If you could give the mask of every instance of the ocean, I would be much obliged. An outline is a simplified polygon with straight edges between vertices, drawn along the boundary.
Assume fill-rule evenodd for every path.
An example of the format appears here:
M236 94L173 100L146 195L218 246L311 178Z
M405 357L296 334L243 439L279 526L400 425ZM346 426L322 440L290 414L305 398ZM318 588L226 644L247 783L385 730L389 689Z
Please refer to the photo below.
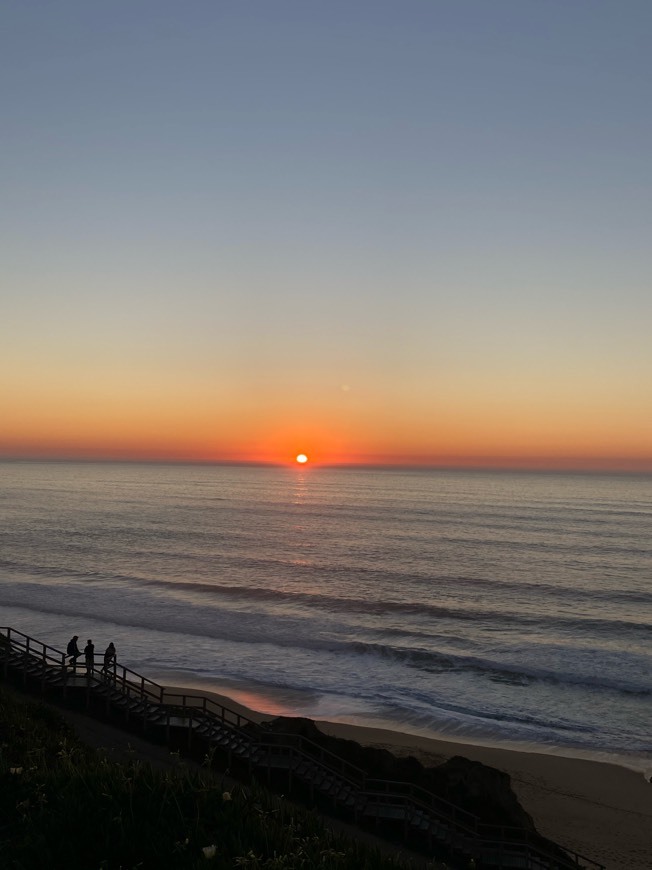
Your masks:
M119 662L159 682L220 691L272 716L292 715L382 727L439 738L609 760L652 775L652 476L429 470L391 470L101 463L0 462L0 622L62 649L73 634L93 639L99 654L111 640L116 644Z

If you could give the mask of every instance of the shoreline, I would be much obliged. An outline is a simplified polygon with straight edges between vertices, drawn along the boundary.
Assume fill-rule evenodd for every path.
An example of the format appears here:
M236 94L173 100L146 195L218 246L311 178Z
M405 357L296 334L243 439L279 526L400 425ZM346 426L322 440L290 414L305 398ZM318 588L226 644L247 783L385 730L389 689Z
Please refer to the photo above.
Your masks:
M538 831L558 844L606 866L607 870L649 870L652 865L652 785L641 772L611 762L520 749L478 745L474 743L406 733L390 728L330 721L307 716L326 734L389 750L396 755L412 755L425 766L435 766L457 754L504 771L510 775L512 786L523 807L533 818ZM234 689L232 695L194 686L185 687L166 685L166 690L172 693L205 697L257 722L282 716L301 716L286 709L263 713L243 702L248 699L247 692Z
M569 746L502 739L478 734L437 731L396 721L377 715L359 712L348 715L320 715L311 704L305 710L305 693L294 690L280 692L238 681L183 681L182 675L170 672L158 677L157 682L166 687L185 686L183 692L222 698L224 706L238 707L252 718L273 718L277 716L301 717L332 725L403 734L409 740L432 740L455 746L474 747L481 750L497 750L613 765L634 772L648 781L652 779L652 748L629 753Z

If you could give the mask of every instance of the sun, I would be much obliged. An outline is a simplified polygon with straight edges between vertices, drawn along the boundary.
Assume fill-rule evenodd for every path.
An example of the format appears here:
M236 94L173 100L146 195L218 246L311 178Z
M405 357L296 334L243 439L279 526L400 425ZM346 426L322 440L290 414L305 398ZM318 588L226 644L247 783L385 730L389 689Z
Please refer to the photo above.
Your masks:
M296 456L296 462L300 464L304 464L308 462L308 458L306 454L301 453Z

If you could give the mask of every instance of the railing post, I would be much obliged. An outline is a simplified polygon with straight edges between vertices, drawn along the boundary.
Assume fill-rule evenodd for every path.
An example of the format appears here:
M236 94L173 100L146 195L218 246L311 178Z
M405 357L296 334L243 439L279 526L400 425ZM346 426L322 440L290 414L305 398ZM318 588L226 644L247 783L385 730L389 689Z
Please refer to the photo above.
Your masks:
M62 690L62 694L65 699L67 690L67 682L68 676L66 662L66 655L63 653L61 653L61 668Z
M30 653L30 639L28 636L23 659L23 685L26 685L27 675L27 666L28 660Z

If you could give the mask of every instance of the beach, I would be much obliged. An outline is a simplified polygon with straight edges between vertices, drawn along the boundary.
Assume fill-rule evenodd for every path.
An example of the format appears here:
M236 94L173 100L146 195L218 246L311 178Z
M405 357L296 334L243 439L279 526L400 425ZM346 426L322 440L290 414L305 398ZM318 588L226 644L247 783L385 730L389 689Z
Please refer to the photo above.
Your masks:
M532 817L539 832L563 846L601 863L611 870L649 870L652 866L652 786L640 773L610 764L556 756L456 743L383 730L318 722L320 728L329 734L384 748L396 754L414 756L425 766L437 765L453 755L460 755L507 772L520 803Z
M326 734L389 750L396 755L412 755L425 766L434 766L455 755L460 755L504 771L510 775L512 786L522 806L533 817L538 832L563 846L602 864L609 870L650 870L652 866L652 785L640 772L604 762L469 744L403 733L391 730L317 720L316 725ZM261 713L225 695L180 687L168 687L170 693L203 696L256 721L269 721L273 716Z

